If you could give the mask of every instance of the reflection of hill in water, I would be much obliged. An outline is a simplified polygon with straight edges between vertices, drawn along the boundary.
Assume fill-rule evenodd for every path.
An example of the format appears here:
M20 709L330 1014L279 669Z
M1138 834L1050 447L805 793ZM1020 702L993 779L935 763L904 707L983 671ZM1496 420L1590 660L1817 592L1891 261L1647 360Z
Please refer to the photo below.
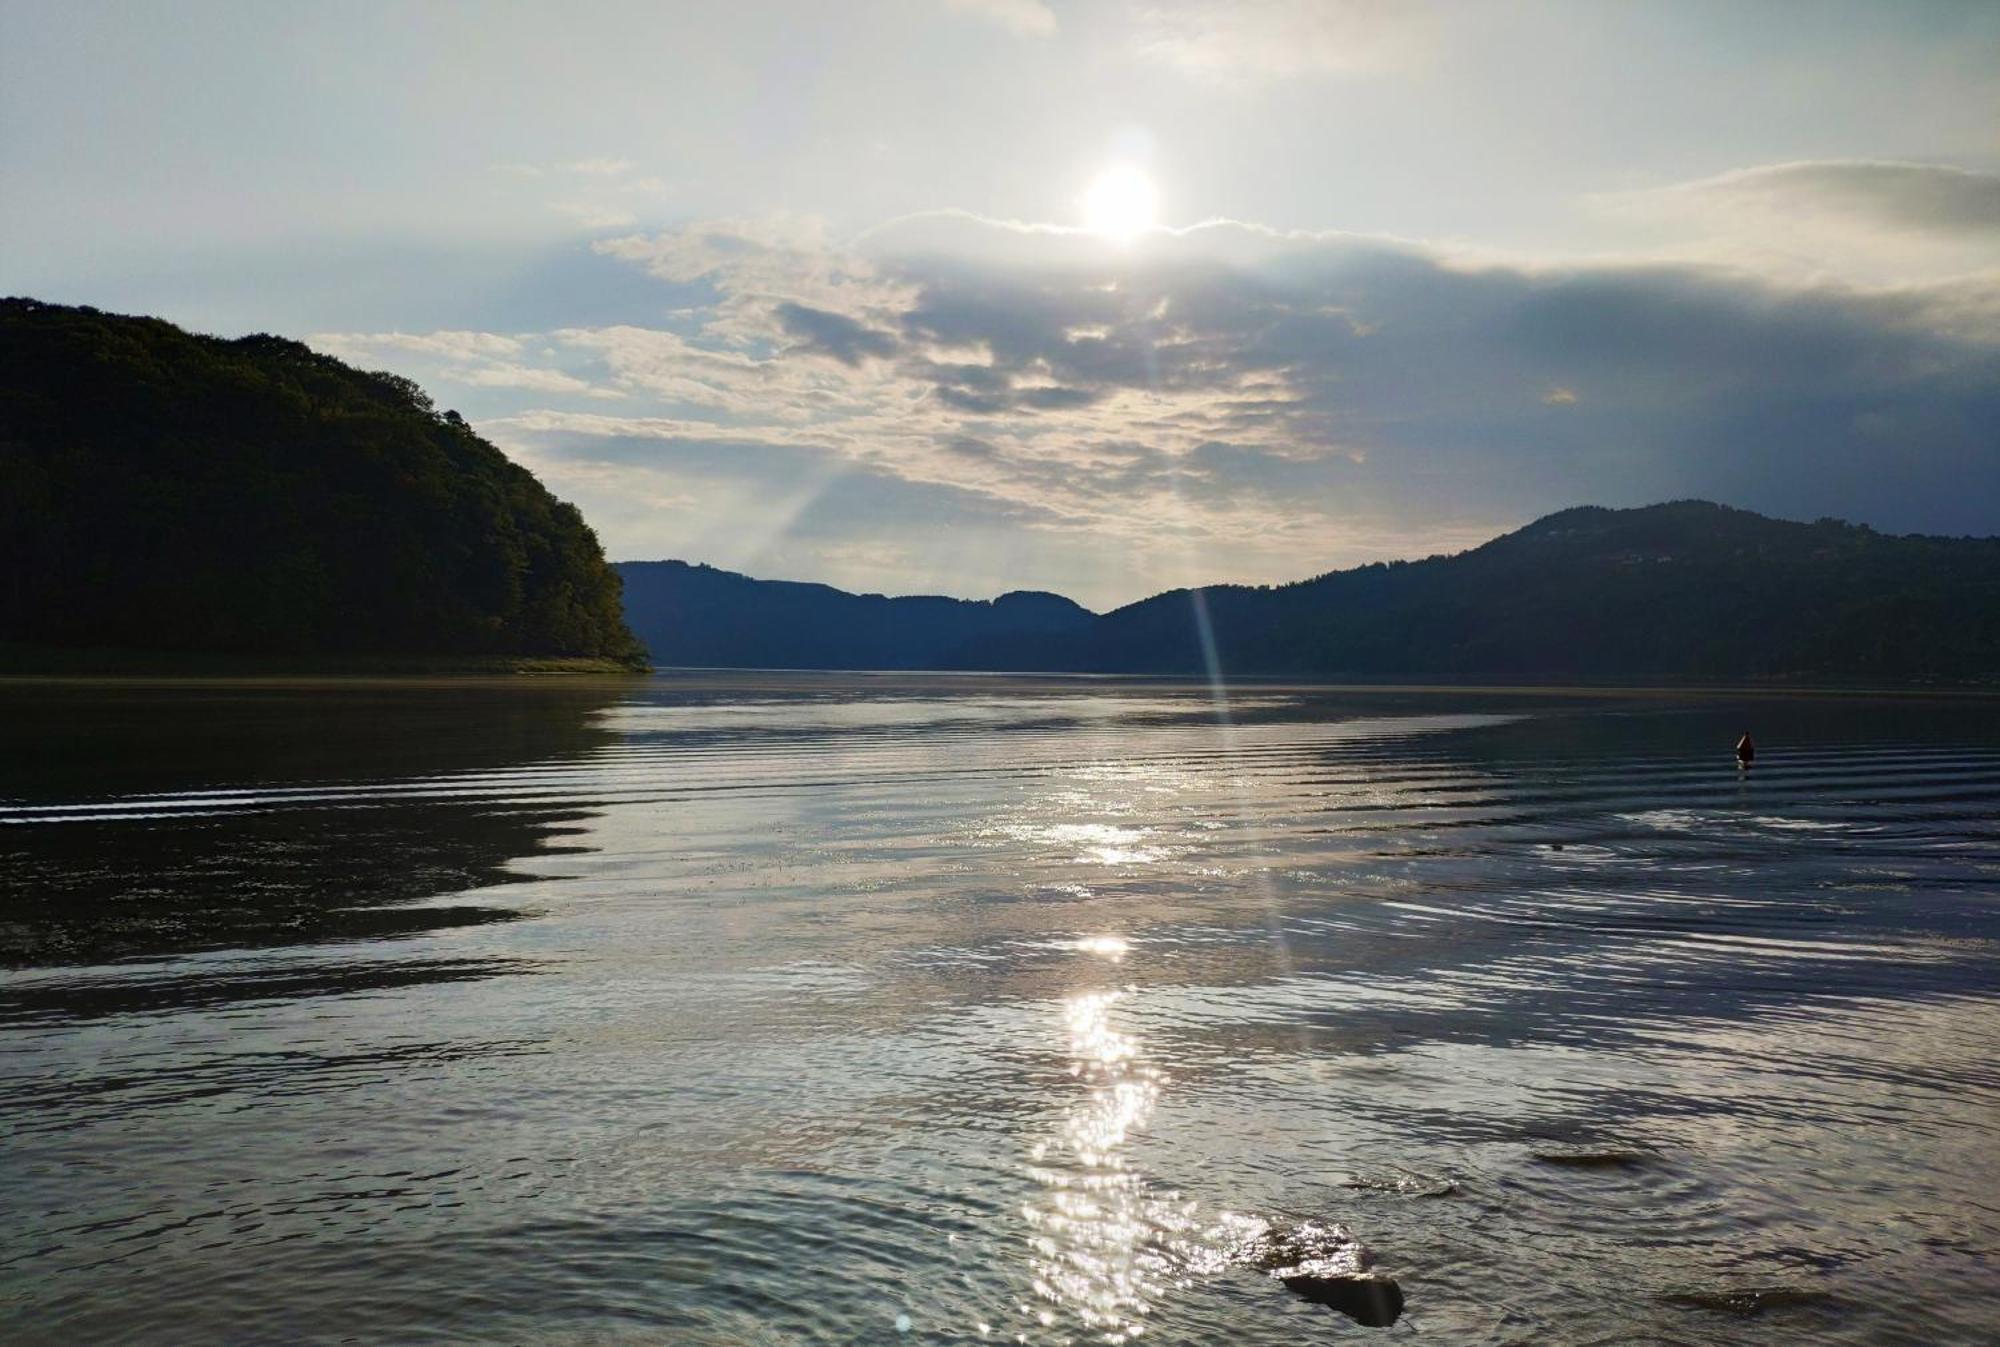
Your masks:
M467 903L420 906L421 900L501 883L511 861L545 848L552 831L576 812L518 800L507 787L514 769L585 754L616 738L596 721L630 684L562 681L561 685L465 680L368 684L21 685L0 691L0 815L16 820L0 837L0 963L22 967L386 937L511 918L513 909Z

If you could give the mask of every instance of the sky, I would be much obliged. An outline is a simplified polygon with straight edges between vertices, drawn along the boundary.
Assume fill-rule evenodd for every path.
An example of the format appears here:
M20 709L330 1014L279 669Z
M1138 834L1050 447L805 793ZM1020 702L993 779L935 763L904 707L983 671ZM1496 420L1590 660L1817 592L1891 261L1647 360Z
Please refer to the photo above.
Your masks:
M586 514L613 559L675 558L889 594L1055 589L1101 609L1186 583L1280 582L1369 561L1456 551L1560 508L1704 497L1788 518L1842 517L1892 532L2000 533L2000 5L1725 1L1430 4L1419 0L856 0L841 4L178 3L0 0L0 292L160 316L218 336L276 331L363 367L406 373Z

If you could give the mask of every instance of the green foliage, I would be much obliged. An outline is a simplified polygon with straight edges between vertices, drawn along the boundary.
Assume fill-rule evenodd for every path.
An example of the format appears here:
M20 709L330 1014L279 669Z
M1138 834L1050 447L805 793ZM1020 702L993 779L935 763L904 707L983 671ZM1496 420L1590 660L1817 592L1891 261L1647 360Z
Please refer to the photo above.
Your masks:
M29 644L234 653L524 655L644 660L622 617L618 580L581 515L401 375L360 372L294 341L262 334L231 341L193 335L165 322L13 299L0 300L0 640Z

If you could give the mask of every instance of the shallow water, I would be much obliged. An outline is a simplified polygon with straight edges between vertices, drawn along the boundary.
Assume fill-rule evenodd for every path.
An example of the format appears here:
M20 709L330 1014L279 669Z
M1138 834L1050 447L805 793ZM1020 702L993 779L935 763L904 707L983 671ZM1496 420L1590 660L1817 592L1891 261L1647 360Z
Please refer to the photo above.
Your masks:
M1442 1343L1975 1343L2000 1338L2000 1063L2000 710L1981 702L1238 689L1149 681L684 674L624 682L0 686L0 1336L12 1342L1060 1342L1265 1343L1420 1334ZM1243 1250L1311 1223L1352 1229L1408 1296L1399 1326L1370 1330L1289 1293ZM1764 751L1747 774L1728 755L1746 724Z

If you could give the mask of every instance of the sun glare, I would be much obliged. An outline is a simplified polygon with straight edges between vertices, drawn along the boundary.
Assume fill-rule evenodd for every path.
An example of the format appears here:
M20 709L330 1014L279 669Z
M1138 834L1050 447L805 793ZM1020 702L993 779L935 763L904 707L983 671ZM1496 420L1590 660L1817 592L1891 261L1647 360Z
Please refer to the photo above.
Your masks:
M1104 172L1092 183L1083 200L1085 223L1091 231L1122 242L1156 225L1158 191L1146 174L1131 165L1120 165Z

